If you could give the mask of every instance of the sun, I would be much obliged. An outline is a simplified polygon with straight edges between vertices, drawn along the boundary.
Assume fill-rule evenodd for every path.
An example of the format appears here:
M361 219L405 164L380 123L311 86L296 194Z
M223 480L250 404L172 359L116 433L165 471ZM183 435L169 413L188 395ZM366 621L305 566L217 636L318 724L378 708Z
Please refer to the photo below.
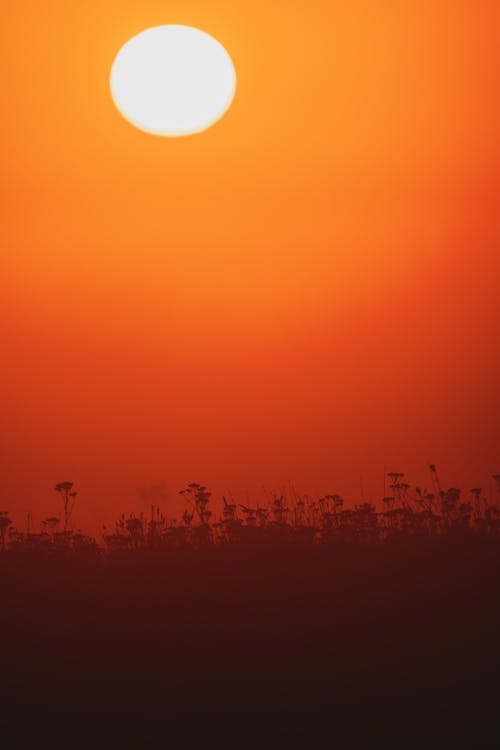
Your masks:
M232 61L227 51L214 37L196 28L179 25L164 25L147 29L130 39L119 51L112 65L110 76L110 85L113 101L124 118L140 130L157 135L168 137L186 136L206 130L220 119L232 104L236 88L236 72Z

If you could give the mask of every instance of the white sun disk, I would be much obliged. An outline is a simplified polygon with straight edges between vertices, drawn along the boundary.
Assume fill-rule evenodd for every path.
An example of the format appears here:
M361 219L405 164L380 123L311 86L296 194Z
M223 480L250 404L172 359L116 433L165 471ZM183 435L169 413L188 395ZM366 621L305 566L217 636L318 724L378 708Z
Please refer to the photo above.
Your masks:
M115 104L123 117L139 129L156 135L173 137L193 134L207 129L222 117L232 103L236 86L236 74L231 58L224 48L214 37L193 27L174 25L165 25L148 29L131 38L119 51L112 66L110 77L111 94Z

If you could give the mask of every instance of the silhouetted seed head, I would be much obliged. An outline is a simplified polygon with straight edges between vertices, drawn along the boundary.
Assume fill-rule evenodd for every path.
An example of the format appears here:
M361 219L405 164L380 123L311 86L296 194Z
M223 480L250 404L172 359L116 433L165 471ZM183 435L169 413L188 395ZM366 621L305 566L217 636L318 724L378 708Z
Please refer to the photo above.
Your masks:
M61 492L65 492L69 493L73 486L73 482L62 482L57 484L56 483L55 489L56 491Z

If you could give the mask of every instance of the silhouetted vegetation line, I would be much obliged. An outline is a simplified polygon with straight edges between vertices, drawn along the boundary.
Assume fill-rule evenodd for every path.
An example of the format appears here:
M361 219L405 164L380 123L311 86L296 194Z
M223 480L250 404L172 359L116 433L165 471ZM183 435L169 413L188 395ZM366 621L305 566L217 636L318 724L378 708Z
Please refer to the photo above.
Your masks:
M390 473L390 492L378 506L364 503L349 508L337 494L314 499L276 493L265 507L222 498L220 514L207 487L193 482L181 492L186 508L178 519L165 516L156 506L146 515L124 515L97 540L72 529L72 483L61 483L62 518L48 517L40 530L16 531L7 514L0 514L3 550L0 562L3 711L5 718L2 737L13 737L12 747L34 746L65 733L72 748L75 737L92 736L86 747L129 745L186 747L177 738L196 740L186 746L275 747L321 747L371 747L379 736L396 738L396 747L411 746L411 739L420 731L420 747L500 747L497 708L500 616L497 579L500 562L498 507L477 488L465 493L455 488L445 489L432 466L432 490L408 486L401 473ZM35 741L22 744L19 737L24 730ZM224 735L229 743L208 742Z
M498 502L488 502L480 488L472 488L466 495L458 488L443 489L435 465L430 465L432 491L409 485L401 472L388 473L390 495L383 498L379 506L366 502L348 508L340 495L332 494L314 499L291 492L289 496L274 494L268 506L242 504L222 498L223 512L217 517L211 508L212 494L205 486L193 482L180 492L186 502L186 507L180 519L167 517L158 507L152 506L149 518L144 513L121 516L112 529L103 527L102 539L98 540L72 528L72 517L77 494L71 482L61 482L54 487L63 500L63 520L53 516L44 520L40 531L16 529L6 512L0 512L0 542L2 551L39 550L102 554L149 549L177 549L187 546L198 548L208 545L291 545L295 548L317 545L373 544L415 537L441 539L445 537L470 535L495 536L500 529L500 510ZM500 491L500 475L494 475L497 499Z

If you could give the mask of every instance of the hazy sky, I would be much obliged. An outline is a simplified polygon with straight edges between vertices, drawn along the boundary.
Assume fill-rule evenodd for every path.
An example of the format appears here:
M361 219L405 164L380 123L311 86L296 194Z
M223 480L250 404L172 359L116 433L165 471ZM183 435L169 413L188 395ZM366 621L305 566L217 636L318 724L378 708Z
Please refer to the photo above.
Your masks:
M498 374L500 196L499 104L498 91L500 6L495 2L267 2L263 0L72 2L10 2L4 9L0 49L2 59L0 324L3 356L0 371L2 428L1 505L18 518L31 509L36 519L57 509L54 482L71 479L80 491L77 520L84 525L111 518L120 509L141 508L136 488L166 482L172 509L182 484L196 480L242 497L293 481L300 492L335 491L359 501L362 481L366 498L382 496L384 465L423 482L429 459L441 466L446 483L474 486L500 470ZM134 130L115 110L109 92L109 70L118 48L138 31L165 22L197 26L218 38L231 54L238 76L237 96L229 113L209 132L183 139L163 139Z

